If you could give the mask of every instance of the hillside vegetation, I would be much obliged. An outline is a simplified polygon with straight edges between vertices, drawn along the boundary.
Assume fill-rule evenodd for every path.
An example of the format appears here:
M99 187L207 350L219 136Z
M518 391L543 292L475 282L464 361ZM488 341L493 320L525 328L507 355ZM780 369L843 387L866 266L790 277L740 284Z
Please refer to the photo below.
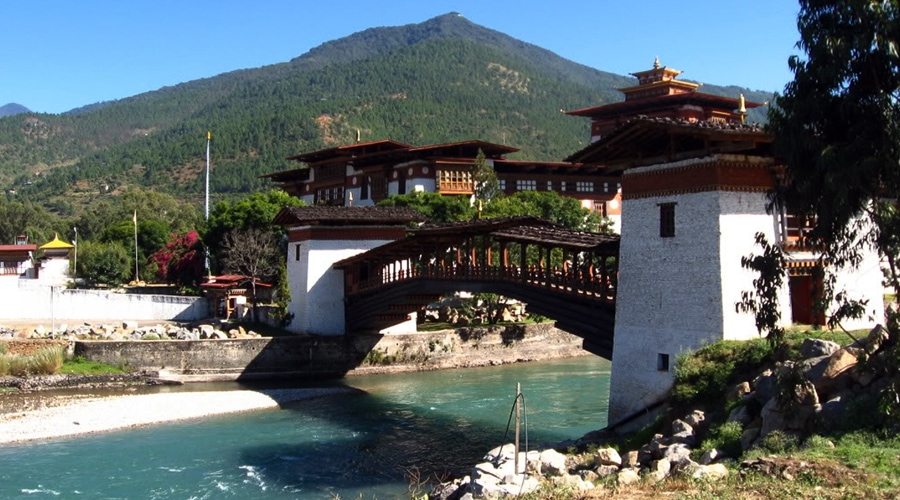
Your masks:
M286 63L233 72L172 86L121 100L90 105L59 115L25 113L0 119L0 185L14 200L39 202L62 216L76 215L103 193L115 194L130 186L166 192L184 201L198 203L202 197L206 130L213 132L213 174L210 182L215 201L268 188L258 175L295 167L285 157L309 150L353 142L358 131L363 140L392 139L417 145L479 139L521 147L518 158L559 160L587 144L588 122L559 112L621 100L616 88L634 84L633 79L592 69L564 59L548 51L474 24L452 12L419 24L366 30L322 45ZM742 91L751 100L768 100L769 94L733 87L704 86L704 91L735 96ZM635 61L635 71L643 68L649 61Z

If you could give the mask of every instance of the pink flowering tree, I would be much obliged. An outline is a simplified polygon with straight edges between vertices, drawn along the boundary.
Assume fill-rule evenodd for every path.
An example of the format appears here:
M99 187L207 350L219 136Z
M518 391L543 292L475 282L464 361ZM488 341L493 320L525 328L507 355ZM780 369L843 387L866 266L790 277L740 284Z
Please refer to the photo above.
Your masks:
M181 286L196 287L203 278L205 268L204 261L204 248L197 231L190 231L181 235L171 234L167 243L151 256L151 260L158 266L157 274L160 281Z

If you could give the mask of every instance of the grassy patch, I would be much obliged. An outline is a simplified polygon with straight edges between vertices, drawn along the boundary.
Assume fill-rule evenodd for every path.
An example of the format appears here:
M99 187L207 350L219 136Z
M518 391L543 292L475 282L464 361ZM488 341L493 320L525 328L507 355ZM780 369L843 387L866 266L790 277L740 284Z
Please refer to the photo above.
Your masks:
M695 352L682 354L678 357L675 370L676 376L672 396L677 405L699 400L714 401L723 397L729 385L736 382L741 376L749 376L768 360L772 351L765 339L760 338L747 341L722 341L707 345Z
M88 375L113 374L124 373L127 371L121 367L116 367L88 360L80 356L65 361L59 371L59 373L67 374Z

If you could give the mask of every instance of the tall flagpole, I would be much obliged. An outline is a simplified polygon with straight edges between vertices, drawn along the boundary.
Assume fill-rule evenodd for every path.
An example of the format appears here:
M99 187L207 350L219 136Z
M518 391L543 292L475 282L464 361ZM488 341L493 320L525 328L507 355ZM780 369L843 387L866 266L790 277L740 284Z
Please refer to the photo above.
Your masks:
M211 133L209 130L207 133L206 164L206 170L205 193L205 217L208 222L209 216L209 185L210 163L210 153Z
M210 162L210 155L211 133L209 130L207 134L206 163L205 197L205 219L208 224L209 214L209 184ZM208 249L204 245L205 255L205 267L207 272L207 276L211 276L210 270Z
M136 209L133 216L134 230L135 254L135 284L139 284L138 259L138 241L137 226Z

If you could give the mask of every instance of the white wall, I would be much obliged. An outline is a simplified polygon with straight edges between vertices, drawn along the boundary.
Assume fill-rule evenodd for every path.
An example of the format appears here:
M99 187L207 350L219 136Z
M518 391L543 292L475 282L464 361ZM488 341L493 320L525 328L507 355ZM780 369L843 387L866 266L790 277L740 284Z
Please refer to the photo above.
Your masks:
M343 271L332 269L334 263L389 242L390 240L351 241L345 240L311 240L290 243L289 248L288 274L292 299L288 310L295 315L288 329L295 332L325 335L345 335L344 290ZM300 246L300 261L296 260L296 246Z
M677 355L689 350L695 350L707 343L723 339L746 339L758 335L752 315L736 312L735 307L743 291L750 291L755 274L741 268L741 257L762 251L754 246L755 234L762 231L774 243L774 217L765 212L766 197L764 193L712 191L624 200L622 213L619 280L608 421L613 423L661 399L672 386ZM675 237L659 237L660 203L675 203ZM782 293L784 325L790 322L789 291L786 283ZM658 370L659 355L668 356L668 370ZM628 171L625 175L670 167L663 165Z
M207 299L200 297L191 297L114 293L109 291L95 290L67 289L61 286L49 286L38 280L0 280L0 295L3 299L3 305L0 309L0 320L30 320L55 321L118 320L158 321L167 320L192 321L208 317Z

